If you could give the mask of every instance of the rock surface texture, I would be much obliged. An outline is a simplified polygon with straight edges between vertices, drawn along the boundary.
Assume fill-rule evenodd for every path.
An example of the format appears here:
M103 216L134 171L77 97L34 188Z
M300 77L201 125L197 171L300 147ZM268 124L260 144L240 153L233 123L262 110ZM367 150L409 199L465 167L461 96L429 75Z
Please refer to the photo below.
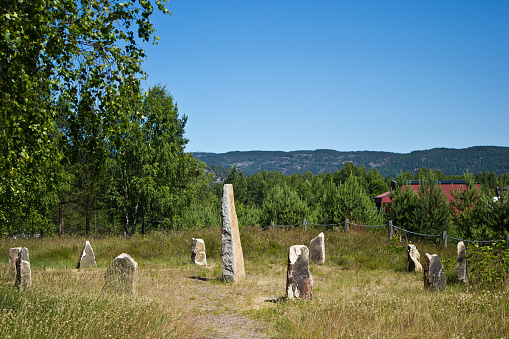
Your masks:
M324 233L322 232L315 238L310 241L310 261L317 264L321 264L325 263L325 248Z
M222 215L222 280L225 282L237 282L245 278L244 262L237 217L235 209L233 185L229 184L225 184L223 188L222 205L221 209Z
M421 264L420 263L420 255L415 245L410 244L407 246L408 256L408 272L421 272L423 269Z
M88 240L86 243L83 249L79 260L77 265L77 269L87 268L92 267L96 267L96 265L95 256L92 248Z
M15 279L16 277L16 261L18 257L19 252L21 252L22 248L23 247L16 247L14 248L10 248L9 253L9 278L11 279Z
M138 265L136 261L126 253L122 253L114 259L108 268L105 273L105 289L107 290L130 294L134 294L136 291L136 286L138 271Z
M287 296L289 299L298 298L306 300L312 300L313 279L309 271L309 251L307 247L303 245L295 245L290 247L288 261L286 291Z
M23 247L18 254L16 261L16 279L15 286L21 288L26 288L30 287L32 283L31 278L31 272L28 249Z
M444 291L446 286L446 279L444 267L443 267L439 258L436 254L431 255L426 253L425 257L424 276L424 289L434 291Z
M207 264L206 257L205 244L203 240L201 239L197 239L193 238L191 244L191 263L194 264L202 266L206 266Z
M467 270L466 253L466 249L465 245L463 241L460 241L457 246L457 257L456 276L458 280L464 283L468 283L468 274Z

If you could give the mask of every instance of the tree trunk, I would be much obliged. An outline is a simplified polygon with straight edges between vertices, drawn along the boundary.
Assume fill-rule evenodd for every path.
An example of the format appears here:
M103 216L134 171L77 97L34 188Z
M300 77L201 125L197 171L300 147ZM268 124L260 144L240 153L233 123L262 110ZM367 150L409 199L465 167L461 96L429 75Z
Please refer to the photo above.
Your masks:
M126 164L124 163L123 173L124 185L124 194L125 214L125 219L124 230L125 236L131 236L129 228L129 210L128 205L129 197L128 190L127 177Z
M61 200L59 203L59 228L58 233L60 237L63 233L64 222L63 213L63 204Z
M131 231L131 235L134 235L136 229L138 216L138 209L139 205L138 203L135 207L133 215L133 222Z
M125 234L129 236L130 236L129 231L130 233L129 226L129 221L128 208L126 203L125 212L125 224L124 226L125 230Z

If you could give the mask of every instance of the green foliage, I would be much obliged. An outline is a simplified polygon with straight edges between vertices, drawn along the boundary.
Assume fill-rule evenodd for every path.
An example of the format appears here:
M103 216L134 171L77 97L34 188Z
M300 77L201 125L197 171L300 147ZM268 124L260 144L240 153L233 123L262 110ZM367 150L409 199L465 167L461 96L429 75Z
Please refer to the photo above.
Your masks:
M350 175L346 181L337 185L330 181L326 191L322 203L322 207L324 214L323 218L325 223L342 223L347 217L350 221L370 225L377 225L381 220L375 208L374 204L362 186L357 177Z
M306 204L292 188L285 184L282 186L276 186L269 190L262 206L262 215L260 221L262 226L267 226L272 222L277 225L290 225L302 222L309 212L309 208Z
M137 42L153 40L155 30L150 19L155 7L148 1L129 0L125 1L110 0L77 1L73 0L51 1L35 0L31 1L3 1L0 7L0 131L0 234L19 231L23 224L45 222L47 205L58 202L60 172L58 168L62 153L58 146L58 140L70 141L67 137L79 134L83 129L58 130L56 122L58 115L87 128L86 133L94 137L86 139L92 143L102 143L101 127L108 135L120 133L121 126L117 108L121 97L138 96L139 77L143 75L141 63L146 54ZM168 14L163 1L156 0L157 9ZM102 161L101 157L93 155L91 159ZM87 155L92 155L94 150L89 149ZM61 139L61 132L66 136Z
M181 229L190 229L213 228L221 227L220 201L218 201L212 202L204 202L194 201L185 209L180 217L176 228ZM237 206L237 212L239 219L239 224L244 225L243 220Z
M443 230L450 232L451 213L447 198L441 187L433 175L428 175L426 179L424 179L419 187L419 191L418 198L420 214L419 215L419 224L422 232L429 234L440 234Z
M454 199L450 201L452 212L453 223L455 224L456 230L459 236L465 239L473 239L477 238L477 227L476 227L478 220L476 220L474 213L474 208L481 209L481 193L474 182L471 174L468 173L463 176L466 183L465 188L456 190L451 193Z
M389 187L383 179L375 179L368 184L368 189L372 198L376 196L386 192L389 191Z
M250 226L267 226L260 223L260 219L261 221L262 215L262 208L255 206L250 206L243 204L236 204L236 212L238 217L239 227Z
M505 285L509 279L509 249L505 247L505 243L499 242L484 246L477 244L469 245L467 258L469 274L469 281L473 284L479 286L494 286L501 287Z
M389 206L386 220L392 220L395 225L410 231L433 235L439 234L444 230L449 231L450 235L451 217L450 208L444 192L431 174L427 179L420 183L418 194L409 185L400 185L389 194L392 202Z
M188 141L184 136L184 128L187 120L186 116L179 117L178 109L171 96L164 86L155 86L149 90L140 106L140 114L132 113L125 126L121 139L112 139L110 148L114 151L110 167L115 179L112 194L116 201L119 212L123 217L125 231L129 234L134 234L138 223L142 222L142 234L147 229L170 228L182 227L181 217L186 209L194 202L203 185L208 185L210 178L204 174L204 164L183 151ZM133 110L138 107L127 107Z
M245 203L248 198L246 193L247 187L247 181L245 175L241 170L239 173L234 165L226 178L223 183L226 184L232 184L234 188L235 200L236 203Z

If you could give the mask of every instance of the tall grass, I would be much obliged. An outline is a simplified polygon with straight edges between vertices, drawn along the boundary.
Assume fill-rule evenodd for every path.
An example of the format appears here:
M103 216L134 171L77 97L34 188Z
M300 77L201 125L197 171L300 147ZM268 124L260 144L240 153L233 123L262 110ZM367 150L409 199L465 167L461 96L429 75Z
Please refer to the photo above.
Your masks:
M509 288L505 285L463 285L455 280L456 250L454 243L447 248L431 243L415 243L421 255L421 263L426 252L439 255L446 270L448 285L444 293L423 292L422 274L406 273L407 259L406 244L398 239L388 241L386 234L354 229L347 233L318 229L271 229L263 231L253 227L243 227L241 233L247 279L237 284L221 284L221 233L219 228L156 233L127 240L117 237L87 239L80 237L29 239L0 239L0 302L0 337L12 338L65 337L75 338L130 337L227 337L234 332L238 337L255 337L264 330L268 336L283 338L339 338L343 337L384 338L501 338L509 334ZM326 234L326 264L309 266L314 279L313 301L309 302L291 301L284 298L288 250L291 245L307 244L322 231ZM122 252L130 254L139 264L139 277L136 295L128 297L103 292L104 271L114 258ZM33 280L32 289L16 290L7 274L9 248L23 246L29 249ZM208 268L190 265L190 246L192 237L205 239ZM94 269L76 270L76 263L86 240L90 240L95 253L98 267Z

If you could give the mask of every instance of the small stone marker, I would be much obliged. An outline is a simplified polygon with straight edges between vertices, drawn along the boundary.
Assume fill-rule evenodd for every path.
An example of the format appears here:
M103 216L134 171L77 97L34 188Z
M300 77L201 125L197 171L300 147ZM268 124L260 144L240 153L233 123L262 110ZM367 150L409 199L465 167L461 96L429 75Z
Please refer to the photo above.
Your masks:
M464 283L468 284L468 279L467 264L465 256L466 252L466 248L464 242L460 241L457 246L457 257L456 276L458 280Z
M325 249L324 234L322 231L318 236L310 241L310 261L314 263L321 264L325 263Z
M18 256L16 260L16 279L15 286L21 288L26 288L30 287L32 282L31 279L31 271L29 259L29 254L28 249L23 247L18 253Z
M439 258L436 254L431 255L426 253L425 257L424 276L424 289L433 291L437 290L440 291L444 291L446 286L446 278L444 269Z
M203 240L202 239L198 239L192 238L191 249L191 263L194 264L202 266L206 266L207 264L206 257L205 244Z
M16 247L14 248L10 248L9 253L9 278L11 279L15 279L16 277L16 261L18 257L19 252L21 252L22 248L23 247Z
M408 256L408 272L421 272L423 269L421 264L420 263L420 255L415 245L410 244L407 246Z
M138 265L136 261L126 253L122 253L114 259L105 273L105 289L108 290L129 294L134 294L136 289L136 284L138 272Z
M232 184L225 184L223 188L222 205L221 211L222 213L222 280L225 282L237 282L245 278L244 262L237 217L235 209L233 186Z
M309 271L309 249L304 245L295 245L290 247L288 259L287 277L286 290L288 299L298 298L306 300L312 300L313 279Z
M92 248L88 240L86 243L83 249L79 260L77 265L77 269L87 268L92 267L96 267L96 265L95 256Z

